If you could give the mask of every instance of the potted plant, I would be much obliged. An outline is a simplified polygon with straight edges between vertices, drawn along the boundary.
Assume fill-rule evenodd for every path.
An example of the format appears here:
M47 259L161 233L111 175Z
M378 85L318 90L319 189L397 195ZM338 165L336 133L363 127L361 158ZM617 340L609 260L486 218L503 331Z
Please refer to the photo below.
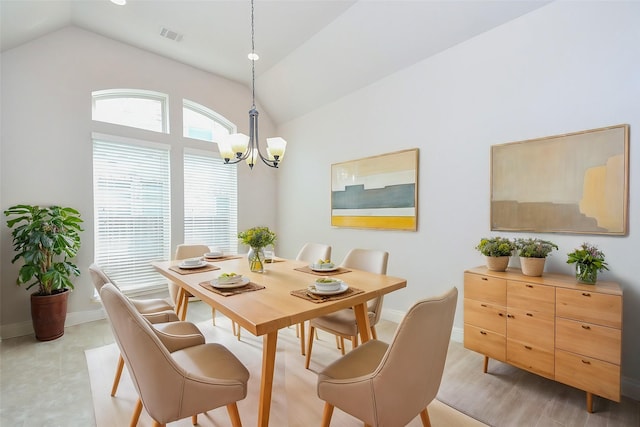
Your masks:
M515 239L515 244L519 255L523 274L529 276L541 276L543 272L546 258L554 249L558 250L558 246L552 242L536 238L530 238L522 239Z
M505 271L508 265L510 257L515 249L515 243L509 239L497 236L496 237L482 238L479 243L475 248L485 256L486 264L488 269L494 271Z
M250 247L247 257L249 262L251 271L260 273L264 272L264 263L265 257L264 252L264 248L269 245L273 245L276 239L276 234L267 227L254 227L238 234L238 238L246 245Z
M579 282L589 284L596 284L598 272L604 270L608 270L608 266L606 262L604 253L595 246L585 242L579 248L568 254L567 264L571 264L575 263L576 271L576 277Z
M31 311L34 330L37 339L43 341L53 340L63 335L69 290L74 288L71 278L80 275L80 271L76 265L68 260L76 256L80 247L81 218L79 212L72 208L56 206L44 207L20 204L3 211L8 218L7 225L12 230L13 248L16 253L11 262L23 261L18 274L17 285L26 284L26 289L37 288L31 295Z

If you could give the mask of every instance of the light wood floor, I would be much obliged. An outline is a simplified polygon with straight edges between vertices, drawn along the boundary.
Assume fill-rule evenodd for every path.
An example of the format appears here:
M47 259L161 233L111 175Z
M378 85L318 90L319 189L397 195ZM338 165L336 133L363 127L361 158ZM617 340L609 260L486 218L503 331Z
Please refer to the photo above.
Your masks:
M620 404L599 398L594 399L596 413L588 414L585 409L585 398L583 392L494 361L490 361L488 374L482 374L482 356L464 349L461 343L451 342L444 375L438 399L475 418L492 426L543 427L579 426L590 427L640 427L640 403L626 398ZM84 350L101 346L114 342L106 319L67 328L63 337L52 342L42 343L29 336L3 340L0 344L0 425L16 427L68 426L96 426ZM188 319L196 323L210 319L210 308L201 302L190 303ZM378 328L379 337L387 341L397 325L382 321ZM291 328L284 333L295 334L295 330ZM321 369L312 362L312 370ZM300 402L299 408L306 408L305 402ZM335 358L339 357L339 351L335 349ZM319 354L317 360L327 360ZM298 362L305 363L301 355ZM324 341L330 336L321 336Z

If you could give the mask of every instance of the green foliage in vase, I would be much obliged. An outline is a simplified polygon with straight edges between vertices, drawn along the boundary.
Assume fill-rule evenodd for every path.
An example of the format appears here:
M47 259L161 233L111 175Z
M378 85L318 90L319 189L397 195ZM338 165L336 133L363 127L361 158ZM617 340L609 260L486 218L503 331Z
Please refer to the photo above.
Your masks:
M546 258L554 249L558 250L558 246L555 243L537 238L527 238L525 239L521 238L515 240L515 244L518 251L518 255L521 257L534 258Z
M276 234L267 227L254 227L245 231L238 233L238 237L242 242L244 244L254 248L263 248L269 245L273 245L276 240Z
M479 251L484 255L492 257L511 256L515 248L514 242L509 239L497 236L496 237L482 238L479 244L474 248Z
M597 271L608 270L608 266L606 262L604 253L595 246L585 242L581 246L568 254L567 264L580 263L586 266L591 266L597 269Z
M55 206L45 207L26 205L15 205L4 211L5 216L13 218L7 220L8 227L12 229L13 247L16 254L11 262L14 263L22 258L24 262L20 269L17 280L18 285L27 284L27 289L38 285L38 295L51 295L55 291L74 288L71 277L80 275L80 271L76 265L68 260L76 256L80 248L80 236L82 220L78 211L72 208Z

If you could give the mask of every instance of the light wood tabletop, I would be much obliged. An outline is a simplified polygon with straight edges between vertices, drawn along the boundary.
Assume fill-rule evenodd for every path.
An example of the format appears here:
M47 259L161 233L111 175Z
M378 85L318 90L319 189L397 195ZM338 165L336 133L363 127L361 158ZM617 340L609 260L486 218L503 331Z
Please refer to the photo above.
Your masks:
M366 307L366 302L376 297L406 287L406 279L351 269L347 272L332 277L338 278L351 287L359 289L364 292L342 299L317 303L292 295L292 291L305 289L315 281L319 276L296 270L307 265L305 262L289 260L267 264L265 273L254 273L250 271L247 259L243 257L221 261L207 261L220 269L198 272L194 270L177 272L169 268L179 265L180 261L152 262L155 269L180 287L177 306L181 308L186 306L188 293L196 296L237 323L243 328L256 336L263 336L262 374L258 418L258 426L268 427L278 330L345 308L353 307L358 323L362 344L370 339L370 327ZM227 296L220 295L201 286L200 283L210 281L225 273L241 274L250 279L252 283L264 286L264 289ZM177 313L184 315L186 310Z

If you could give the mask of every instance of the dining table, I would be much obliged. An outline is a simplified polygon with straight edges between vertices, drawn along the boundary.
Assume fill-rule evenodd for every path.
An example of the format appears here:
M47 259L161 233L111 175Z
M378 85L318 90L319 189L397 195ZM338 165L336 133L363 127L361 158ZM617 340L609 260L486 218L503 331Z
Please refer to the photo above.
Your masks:
M262 360L258 416L258 426L267 427L269 423L278 334L279 330L346 308L353 308L362 344L371 338L367 301L402 288L406 287L406 279L342 267L327 273L313 271L306 262L279 258L272 259L262 273L251 271L246 256L229 256L219 259L203 259L201 267L189 266L180 269L181 261L159 261L151 263L158 272L180 287L176 304L178 314L184 321L189 293L222 313L254 336L262 336ZM317 295L310 286L314 284L315 280L324 275L339 279L349 288L343 295ZM223 273L241 275L247 284L245 288L223 289L213 288Z

